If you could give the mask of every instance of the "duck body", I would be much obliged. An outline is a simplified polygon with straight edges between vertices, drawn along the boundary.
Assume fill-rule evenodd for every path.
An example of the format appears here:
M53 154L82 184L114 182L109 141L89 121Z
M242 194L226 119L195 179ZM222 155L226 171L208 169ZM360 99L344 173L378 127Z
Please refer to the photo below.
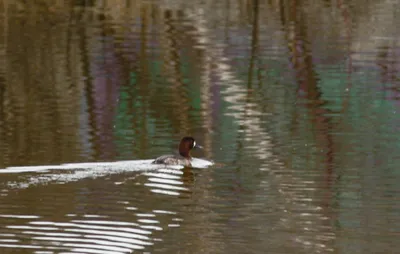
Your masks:
M196 148L203 148L199 145L197 145L195 140L191 137L185 137L181 139L179 146L179 155L164 155L157 158L151 163L155 164L176 165L181 165L189 167L191 166L191 161L192 157L190 155L190 150Z
M164 155L155 159L152 163L154 164L158 164L175 165L181 165L189 167L191 166L191 160L179 155Z

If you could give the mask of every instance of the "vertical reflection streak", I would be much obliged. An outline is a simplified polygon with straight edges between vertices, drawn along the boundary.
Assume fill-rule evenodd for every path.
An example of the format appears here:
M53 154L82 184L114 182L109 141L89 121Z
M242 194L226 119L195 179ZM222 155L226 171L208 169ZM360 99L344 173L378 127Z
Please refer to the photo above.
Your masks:
M0 167L4 167L6 165L8 156L6 145L6 116L5 112L6 96L7 66L6 51L7 53L8 18L8 5L3 2L3 7L4 13L0 18L2 22L3 26L2 36L3 40L0 46L0 105L0 152L2 156L0 156Z
M292 15L288 17L290 20L287 30L287 34L289 50L298 87L297 97L301 98L306 98L306 104L312 127L315 132L316 145L320 150L324 151L326 174L326 181L323 189L327 190L325 200L319 205L323 209L320 215L324 215L328 218L333 218L335 215L330 207L334 197L332 194L333 169L335 153L333 137L332 136L333 125L331 117L326 116L331 112L323 107L326 102L321 99L322 93L319 88L317 74L314 68L311 49L307 47L311 44L307 42L308 31L303 8L297 1L293 1L290 7ZM318 223L326 224L326 221L321 218Z
M287 188L286 186L307 186L311 183L316 184L308 179L302 179L293 174L285 173L285 178L279 178L279 171L274 172L267 166L275 163L280 164L271 152L272 148L271 139L268 133L263 129L260 118L264 114L258 110L258 105L248 100L248 94L243 93L238 80L235 79L233 69L228 63L230 62L228 58L224 56L223 51L226 46L219 43L214 43L208 33L207 22L205 18L205 13L203 9L198 9L187 12L194 25L198 39L203 44L211 44L214 46L205 48L206 54L211 57L215 67L215 71L222 81L220 84L225 86L224 99L233 104L232 108L238 111L231 114L244 128L245 139L255 139L259 141L258 150L254 155L264 162L262 166L261 170L267 170L273 175L277 174L276 181L281 181L283 185L278 187L284 201L282 217L282 227L295 227L300 231L309 230L304 228L304 224L298 222L298 217L294 216L286 212L296 209L300 206L308 211L313 211L316 218L306 222L310 222L309 227L315 226L315 231L318 232L318 227L324 227L320 223L325 224L326 218L332 217L329 213L326 215L320 212L321 207L314 203L308 203L299 202L299 195L306 195L307 191L298 194L296 189ZM317 104L311 104L309 112L314 116L314 122L319 125L322 125L320 134L325 138L325 142L329 149L333 149L330 137L326 137L328 128L325 125L327 120L319 108L318 99L320 95L317 87L307 89L309 97L314 99ZM312 247L316 249L325 250L333 250L325 244L318 244L319 240L314 239ZM309 238L306 239L294 238L293 241L302 243L304 248L310 245ZM314 87L316 84L316 79L307 71L299 70L299 76L306 74L306 78L314 79ZM299 55L295 49L292 57L294 65L297 65L296 59L305 55ZM327 155L328 161L327 160L328 171L331 164L329 159L333 157L328 151ZM326 232L327 239L333 239L334 236L328 232ZM305 82L300 82L300 87L307 87ZM311 58L307 58L307 64L310 64ZM296 10L292 8L291 11L296 14ZM292 33L293 38L296 39L296 34Z
M298 97L303 97L303 93L307 100L307 105L312 123L315 127L317 144L321 147L320 150L326 151L325 156L326 167L328 175L331 175L333 169L334 151L334 147L332 135L330 134L333 127L331 118L326 116L330 111L322 107L326 102L321 99L322 94L318 86L317 74L314 69L314 65L312 60L311 51L308 47L309 43L305 39L307 36L307 27L303 18L303 12L296 9L302 10L302 7L298 6L291 6L297 10L292 10L293 15L291 25L287 30L288 31L289 51L291 54L291 61L296 74L295 74L298 85Z
M344 98L342 104L341 114L340 125L343 124L344 119L350 103L350 96L352 85L352 72L353 68L352 59L352 52L351 48L352 38L352 21L349 10L347 5L343 3L343 0L338 0L337 4L337 8L342 11L341 12L342 16L345 27L346 32L347 48L347 54L348 58L347 65L347 85Z
M89 136L87 141L89 142L91 148L91 152L88 156L88 160L92 160L94 158L98 158L99 154L99 150L96 144L96 138L98 131L97 127L96 114L95 101L93 97L94 90L93 85L93 78L90 72L90 53L87 40L86 29L84 25L83 19L85 18L85 11L83 10L78 14L81 22L79 25L77 33L79 34L79 40L78 44L81 52L82 57L81 61L82 65L83 76L85 77L84 84L84 96L86 100L81 102L86 105L86 111L88 118L89 122L87 127L92 128L88 133Z
M253 71L254 67L254 63L258 54L258 44L259 44L258 40L259 28L258 29L259 23L259 5L258 0L253 0L253 13L252 30L251 49L250 60L248 78L248 89L252 89Z
M165 41L165 56L164 63L166 71L166 75L171 83L172 95L173 99L172 102L176 104L173 113L176 117L173 119L179 119L179 128L175 131L181 135L188 132L190 122L188 116L189 110L188 106L187 84L183 80L181 69L182 64L180 59L179 44L178 38L180 38L177 30L174 24L174 12L171 10L165 10L164 15L165 32L166 36Z

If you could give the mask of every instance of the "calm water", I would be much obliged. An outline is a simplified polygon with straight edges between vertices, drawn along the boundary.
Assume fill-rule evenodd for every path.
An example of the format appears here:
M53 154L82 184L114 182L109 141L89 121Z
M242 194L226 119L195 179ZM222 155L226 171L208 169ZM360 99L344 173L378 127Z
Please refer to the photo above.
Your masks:
M199 253L399 253L400 221L400 32L400 2L391 0L369 1L290 1L173 1L62 1L3 1L0 9L0 253L9 253ZM193 152L195 157L212 159L217 165L204 169L149 167L149 159L175 150L180 138L185 135L193 135L206 149Z

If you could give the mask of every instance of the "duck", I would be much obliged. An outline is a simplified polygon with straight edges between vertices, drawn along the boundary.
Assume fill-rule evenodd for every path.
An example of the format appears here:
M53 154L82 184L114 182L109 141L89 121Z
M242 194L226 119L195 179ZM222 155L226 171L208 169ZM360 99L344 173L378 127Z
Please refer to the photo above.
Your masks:
M157 158L151 163L154 164L176 165L178 165L186 166L187 167L191 167L191 162L192 156L191 158L190 151L193 149L198 148L202 149L203 147L196 143L195 139L192 137L188 136L182 138L179 144L178 151L179 149L179 155L164 155Z

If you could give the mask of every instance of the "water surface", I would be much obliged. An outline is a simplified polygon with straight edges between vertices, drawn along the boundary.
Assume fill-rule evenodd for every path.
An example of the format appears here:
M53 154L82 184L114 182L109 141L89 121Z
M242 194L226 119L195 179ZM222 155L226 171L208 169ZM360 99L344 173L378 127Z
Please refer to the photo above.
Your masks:
M112 1L68 1L24 3L3 0L1 5L0 84L0 253L221 253L397 253L399 248L400 180L400 107L399 58L400 54L399 5L397 1L220 1L139 1L119 3ZM217 165L204 168L155 167L150 165L151 159L174 151L181 136L192 135L204 147L204 151L194 151L193 156L213 160Z

